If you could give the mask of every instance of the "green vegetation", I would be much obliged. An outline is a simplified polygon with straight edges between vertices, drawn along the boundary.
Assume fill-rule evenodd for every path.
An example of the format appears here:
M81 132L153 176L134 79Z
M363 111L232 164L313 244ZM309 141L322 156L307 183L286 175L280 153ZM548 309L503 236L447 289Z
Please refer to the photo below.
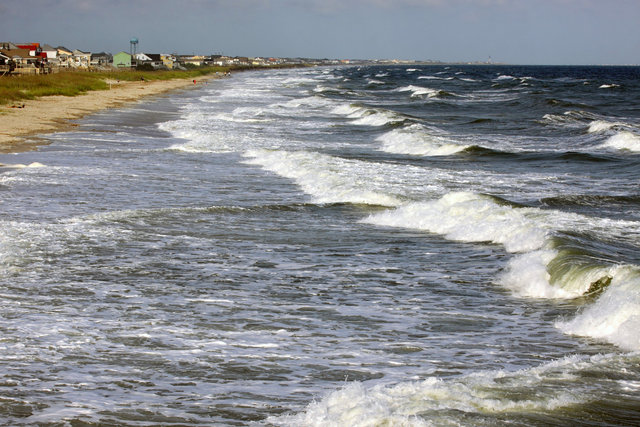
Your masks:
M6 105L12 103L18 103L23 100L35 99L39 97L55 95L74 96L90 91L110 89L107 80L134 81L172 80L180 78L191 79L218 72L224 73L239 68L225 67L199 67L191 70L126 71L117 70L105 72L71 71L65 71L53 74L39 75L5 76L0 78L0 105Z
M108 85L103 78L99 78L91 73L73 73L67 72L63 73L44 75L31 75L4 77L0 78L0 104L5 104L13 102L45 96L57 95L74 96L92 90L101 90L108 89Z

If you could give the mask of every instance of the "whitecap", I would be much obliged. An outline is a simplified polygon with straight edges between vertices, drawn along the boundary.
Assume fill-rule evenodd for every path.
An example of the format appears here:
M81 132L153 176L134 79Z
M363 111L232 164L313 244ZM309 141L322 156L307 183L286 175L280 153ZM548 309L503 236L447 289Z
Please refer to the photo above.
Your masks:
M610 122L602 120L598 120L591 122L589 125L588 132L591 133L600 133L605 132L614 127L615 126L619 125L618 123Z
M434 132L430 132L423 126L418 124L414 124L407 127L390 131L378 137L376 140L382 143L380 150L385 152L421 156L445 156L455 154L469 147L467 145L458 144L446 136L435 135Z
M19 169L28 168L40 168L45 167L45 165L39 162L33 162L29 164L4 164L0 163L0 167L7 168Z
M627 131L622 131L608 138L602 146L604 148L614 148L619 150L623 150L635 152L640 152L640 136L631 132Z
M490 197L468 192L452 192L437 200L409 203L392 210L371 215L363 222L384 226L409 228L423 230L442 235L451 240L467 242L491 242L503 245L508 252L526 252L535 250L543 246L548 236L548 229L544 224L528 218L528 209L517 209L496 204Z
M602 295L592 304L571 320L556 322L556 326L565 333L603 339L628 351L640 351L640 269L635 266L620 266L612 269L611 273L612 279L610 284Z
M367 110L364 115L357 119L350 122L355 125L360 125L378 127L383 126L388 124L400 122L404 120L403 118L392 112L383 110Z
M412 97L417 97L425 95L430 98L437 97L440 93L440 91L434 89L418 86L410 85L396 89L396 91L401 92L412 92Z
M429 377L421 381L407 381L394 384L381 383L369 385L358 382L350 383L318 400L311 403L300 414L272 417L267 420L270 425L291 426L397 426L468 425L471 414L482 414L482 420L497 415L496 423L507 413L546 413L565 407L574 407L587 401L585 392L582 372L600 372L604 375L611 373L611 364L616 364L617 355L587 357L571 356L536 367L511 372L504 370L483 371L455 378L442 379L435 377ZM538 390L524 398L522 390Z
M350 124L377 127L392 123L396 123L404 121L405 119L392 111L369 108L363 106L352 104L344 104L336 107L331 110L331 113L345 116L348 118L353 119Z
M313 152L301 151L295 152L260 149L245 151L246 163L260 166L281 176L294 180L299 187L307 194L311 195L316 203L349 203L394 206L400 202L395 195L389 193L384 186L385 182L378 178L379 170L375 164L343 159Z

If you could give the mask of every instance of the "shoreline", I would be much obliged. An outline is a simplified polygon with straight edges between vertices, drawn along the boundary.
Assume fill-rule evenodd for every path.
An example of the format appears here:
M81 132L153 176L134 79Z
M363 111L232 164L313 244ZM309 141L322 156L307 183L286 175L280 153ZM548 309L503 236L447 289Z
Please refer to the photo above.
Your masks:
M34 150L48 142L37 135L66 130L76 126L71 121L99 111L135 102L145 97L156 95L182 88L194 86L193 79L189 78L181 78L171 80L141 81L106 81L110 86L109 90L92 91L73 97L59 95L42 97L34 100L21 101L18 107L4 106L0 108L0 154L10 154ZM218 78L214 73L196 78L197 82Z

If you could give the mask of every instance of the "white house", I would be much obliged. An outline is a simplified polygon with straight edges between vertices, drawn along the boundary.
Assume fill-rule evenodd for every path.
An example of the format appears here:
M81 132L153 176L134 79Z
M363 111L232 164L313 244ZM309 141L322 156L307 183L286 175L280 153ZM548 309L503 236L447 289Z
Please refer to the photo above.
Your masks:
M91 60L91 52L85 52L75 49L70 63L72 67L79 68L89 68Z
M160 54L151 54L139 53L135 55L138 64L150 64L154 68L160 68L164 67L164 63Z
M49 61L54 60L56 60L58 56L58 49L51 46L45 43L42 47L42 52L46 54L47 58Z

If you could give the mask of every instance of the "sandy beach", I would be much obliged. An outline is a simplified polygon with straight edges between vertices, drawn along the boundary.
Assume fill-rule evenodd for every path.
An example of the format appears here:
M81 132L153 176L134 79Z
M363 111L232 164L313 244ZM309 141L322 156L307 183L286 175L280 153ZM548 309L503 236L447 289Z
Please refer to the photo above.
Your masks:
M127 103L136 101L144 97L158 94L176 89L195 85L191 78L160 81L138 81L134 82L120 81L110 81L110 90L100 91L92 91L85 94L73 97L61 96L52 96L44 97L34 100L22 101L18 104L0 107L0 153L20 152L33 149L44 142L35 135L63 130L73 126L70 121L100 110L120 106ZM197 78L197 84L208 79L215 78L215 75L201 77Z

